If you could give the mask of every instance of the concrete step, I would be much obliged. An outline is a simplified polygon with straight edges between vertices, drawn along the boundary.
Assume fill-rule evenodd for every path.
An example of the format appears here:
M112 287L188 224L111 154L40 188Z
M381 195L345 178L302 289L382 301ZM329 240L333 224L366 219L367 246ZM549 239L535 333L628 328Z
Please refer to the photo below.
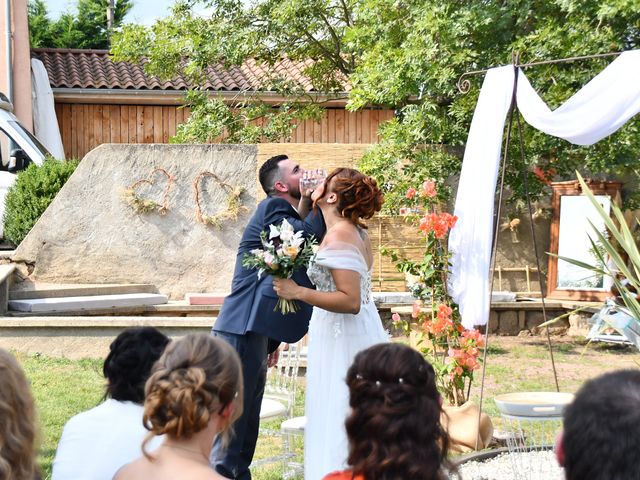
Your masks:
M162 304L167 303L168 299L167 295L147 293L131 293L129 294L101 295L79 296L44 298L32 298L17 300L9 300L8 305L10 310L25 312L42 313L46 313L70 311L82 311L126 307L133 307Z
M9 293L9 300L35 299L86 296L111 295L131 294L138 293L158 293L156 287L151 284L66 284L34 283L24 282L13 285Z
M0 347L31 355L42 355L74 359L85 358L105 359L111 343L125 328L149 326L157 328L169 337L176 338L192 333L210 333L215 317L200 318L180 317L98 316L31 316L29 317L0 317Z
M45 316L125 316L160 316L183 317L206 317L211 318L217 316L220 309L221 305L191 305L184 301L168 301L167 303L155 305L143 305L124 307L94 308L89 309L77 310L56 311L55 313L47 312L34 312L8 311L4 314L8 317L22 317Z

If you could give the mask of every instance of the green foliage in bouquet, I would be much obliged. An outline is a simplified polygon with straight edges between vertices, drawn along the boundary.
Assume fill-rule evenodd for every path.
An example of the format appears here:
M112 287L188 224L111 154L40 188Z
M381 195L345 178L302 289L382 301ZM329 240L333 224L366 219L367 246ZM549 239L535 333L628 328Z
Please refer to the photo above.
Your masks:
M79 160L60 161L52 158L47 158L41 166L34 164L29 165L27 169L18 173L16 181L7 194L5 200L5 210L3 218L4 226L4 238L17 246L26 236L79 164Z
M305 239L302 231L294 231L290 223L285 218L280 226L270 225L269 232L261 232L262 249L254 249L243 255L242 265L247 268L257 269L259 278L265 273L278 278L290 278L295 271L308 266L315 254L315 247L317 243L314 237ZM279 309L282 314L296 312L298 308L295 301L279 298L275 311Z

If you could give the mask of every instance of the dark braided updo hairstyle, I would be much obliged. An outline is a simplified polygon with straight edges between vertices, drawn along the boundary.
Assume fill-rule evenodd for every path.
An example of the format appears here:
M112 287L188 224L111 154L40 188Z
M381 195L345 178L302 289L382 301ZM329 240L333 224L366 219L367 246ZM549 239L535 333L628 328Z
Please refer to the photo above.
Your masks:
M367 480L437 480L444 479L443 467L452 469L447 460L448 438L440 422L441 408L440 397L436 388L434 368L417 351L405 345L396 343L386 343L373 346L357 354L347 374L347 383L350 393L351 414L346 421L346 429L349 440L349 450L348 463L356 475L361 475Z
M143 453L150 458L144 447L154 435L167 435L174 439L186 439L206 428L212 415L219 414L230 404L234 403L234 409L229 422L221 433L224 445L228 439L229 427L242 414L242 400L243 380L240 360L235 350L225 341L207 334L191 334L169 344L164 353L154 366L151 375L146 384L143 423L150 432L143 444Z
M161 355L170 339L154 327L138 327L136 328L129 328L120 333L110 345L110 351L103 364L103 374L108 380L105 396L122 402L127 401L142 404L144 400L144 389L152 367Z
M336 207L340 215L348 219L356 225L366 229L366 225L360 219L371 219L375 213L381 210L384 199L381 189L379 188L375 179L362 173L357 170L349 168L335 168L327 177L325 184L326 185L323 197L331 193L336 193L338 198Z

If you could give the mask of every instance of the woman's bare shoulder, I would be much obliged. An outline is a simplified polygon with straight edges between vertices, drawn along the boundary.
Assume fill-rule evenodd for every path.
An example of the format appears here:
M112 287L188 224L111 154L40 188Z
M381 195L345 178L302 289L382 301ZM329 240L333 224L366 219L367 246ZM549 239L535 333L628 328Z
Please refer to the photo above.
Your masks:
M337 225L329 230L324 237L323 245L329 246L342 243L357 245L361 241L357 227L348 223Z
M148 479L154 479L175 478L176 469L179 470L181 475L192 480L227 480L210 467L202 464L191 463L188 465L180 464L178 469L176 464L167 464L165 468L147 463L145 465L144 459L139 459L121 468L112 479L115 480L126 480L133 479L137 480Z
M116 473L113 478L113 480L117 480L140 479L145 477L141 475L144 471L143 463L149 463L143 458L139 458L121 467Z

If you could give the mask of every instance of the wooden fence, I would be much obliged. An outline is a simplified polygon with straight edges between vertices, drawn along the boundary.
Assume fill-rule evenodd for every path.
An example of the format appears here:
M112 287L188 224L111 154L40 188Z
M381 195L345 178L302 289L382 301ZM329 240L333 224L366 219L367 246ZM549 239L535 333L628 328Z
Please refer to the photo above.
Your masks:
M387 216L378 215L368 222L369 231L373 252L377 252L374 260L373 279L373 290L378 291L405 291L406 287L404 274L399 272L390 258L382 253L383 248L397 251L400 257L418 260L424 256L425 238L416 225L409 223L407 217Z
M66 158L82 158L87 152L103 143L168 143L170 138L175 135L177 126L185 121L190 115L190 109L173 106L56 103L56 112L65 152ZM318 122L307 120L297 125L291 136L284 143L323 143L364 144L375 143L379 140L377 133L379 125L393 117L393 111L372 109L349 113L345 109L333 108L326 110L322 119Z

